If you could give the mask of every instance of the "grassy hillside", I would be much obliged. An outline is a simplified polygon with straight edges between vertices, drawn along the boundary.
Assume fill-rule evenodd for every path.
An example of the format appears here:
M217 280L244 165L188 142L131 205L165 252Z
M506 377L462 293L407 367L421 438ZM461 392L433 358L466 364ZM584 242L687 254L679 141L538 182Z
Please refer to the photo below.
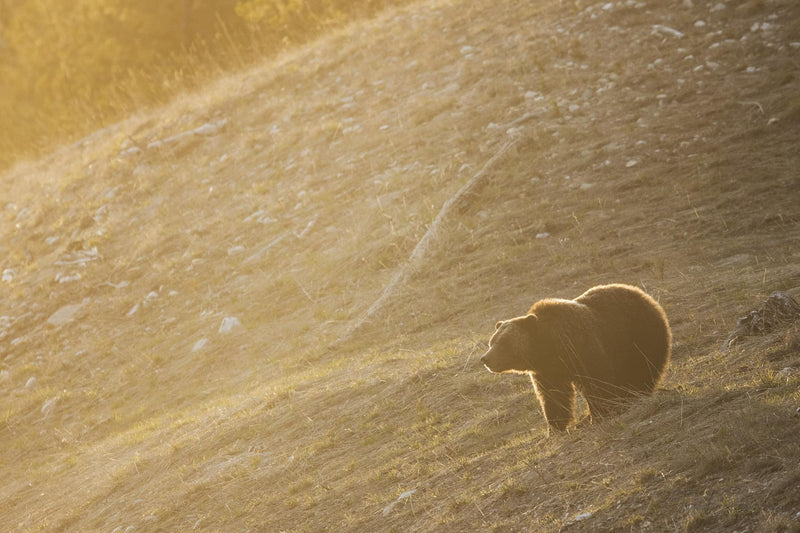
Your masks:
M789 0L689 2L424 1L345 29L257 68L219 81L152 113L134 116L36 162L18 166L0 177L0 388L2 392L0 517L18 531L800 531L800 331L797 325L720 350L738 317L776 289L800 295L800 66L800 6ZM491 375L477 363L496 320L523 313L538 297L574 297L593 284L614 281L640 285L661 302L671 320L675 341L673 361L662 390L616 418L550 437L525 378Z

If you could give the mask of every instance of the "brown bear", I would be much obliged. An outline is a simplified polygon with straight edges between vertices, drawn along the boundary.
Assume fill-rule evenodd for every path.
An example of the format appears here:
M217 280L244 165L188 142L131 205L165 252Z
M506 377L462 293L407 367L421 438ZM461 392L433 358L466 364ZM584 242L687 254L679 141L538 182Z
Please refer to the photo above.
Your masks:
M548 424L558 430L564 430L573 419L575 389L579 390L586 400L591 418L599 418L616 412L632 397L653 392L663 374L670 358L671 344L671 331L665 314L660 305L647 294L636 287L620 284L595 286L573 300L547 299L536 302L530 309L527 315L498 322L486 353L480 359L490 372L529 373Z

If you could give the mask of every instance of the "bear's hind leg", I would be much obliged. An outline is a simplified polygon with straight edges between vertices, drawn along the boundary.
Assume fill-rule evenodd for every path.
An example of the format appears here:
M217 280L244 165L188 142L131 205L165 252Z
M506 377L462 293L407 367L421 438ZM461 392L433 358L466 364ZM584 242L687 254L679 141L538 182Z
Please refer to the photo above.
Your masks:
M589 409L590 416L593 420L597 420L617 414L623 410L628 400L634 396L633 391L597 379L593 380L583 379L579 387Z
M584 395L589 411L589 415L593 421L609 417L617 414L623 410L623 404L621 400L609 399Z
M546 419L549 425L559 431L564 431L573 419L573 415L575 398L575 391L571 383L561 386L545 385L534 381L534 385Z

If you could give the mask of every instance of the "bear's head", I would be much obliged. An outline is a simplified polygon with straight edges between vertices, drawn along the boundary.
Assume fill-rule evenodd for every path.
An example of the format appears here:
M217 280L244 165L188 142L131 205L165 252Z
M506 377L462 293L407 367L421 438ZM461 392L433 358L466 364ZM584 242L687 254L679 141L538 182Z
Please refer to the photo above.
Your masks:
M533 357L536 350L535 343L538 327L536 314L530 314L520 317L498 322L495 327L495 331L489 342L489 349L480 359L486 368L492 372L497 373L509 372L524 373L535 371Z

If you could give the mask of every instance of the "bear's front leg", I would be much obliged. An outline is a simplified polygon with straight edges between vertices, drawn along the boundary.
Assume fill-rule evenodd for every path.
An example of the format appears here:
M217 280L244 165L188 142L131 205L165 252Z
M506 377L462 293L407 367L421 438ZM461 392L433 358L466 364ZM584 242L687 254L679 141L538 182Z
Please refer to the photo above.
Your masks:
M571 383L561 384L554 384L544 383L534 380L534 385L546 419L549 425L559 431L564 431L573 419L575 392Z

